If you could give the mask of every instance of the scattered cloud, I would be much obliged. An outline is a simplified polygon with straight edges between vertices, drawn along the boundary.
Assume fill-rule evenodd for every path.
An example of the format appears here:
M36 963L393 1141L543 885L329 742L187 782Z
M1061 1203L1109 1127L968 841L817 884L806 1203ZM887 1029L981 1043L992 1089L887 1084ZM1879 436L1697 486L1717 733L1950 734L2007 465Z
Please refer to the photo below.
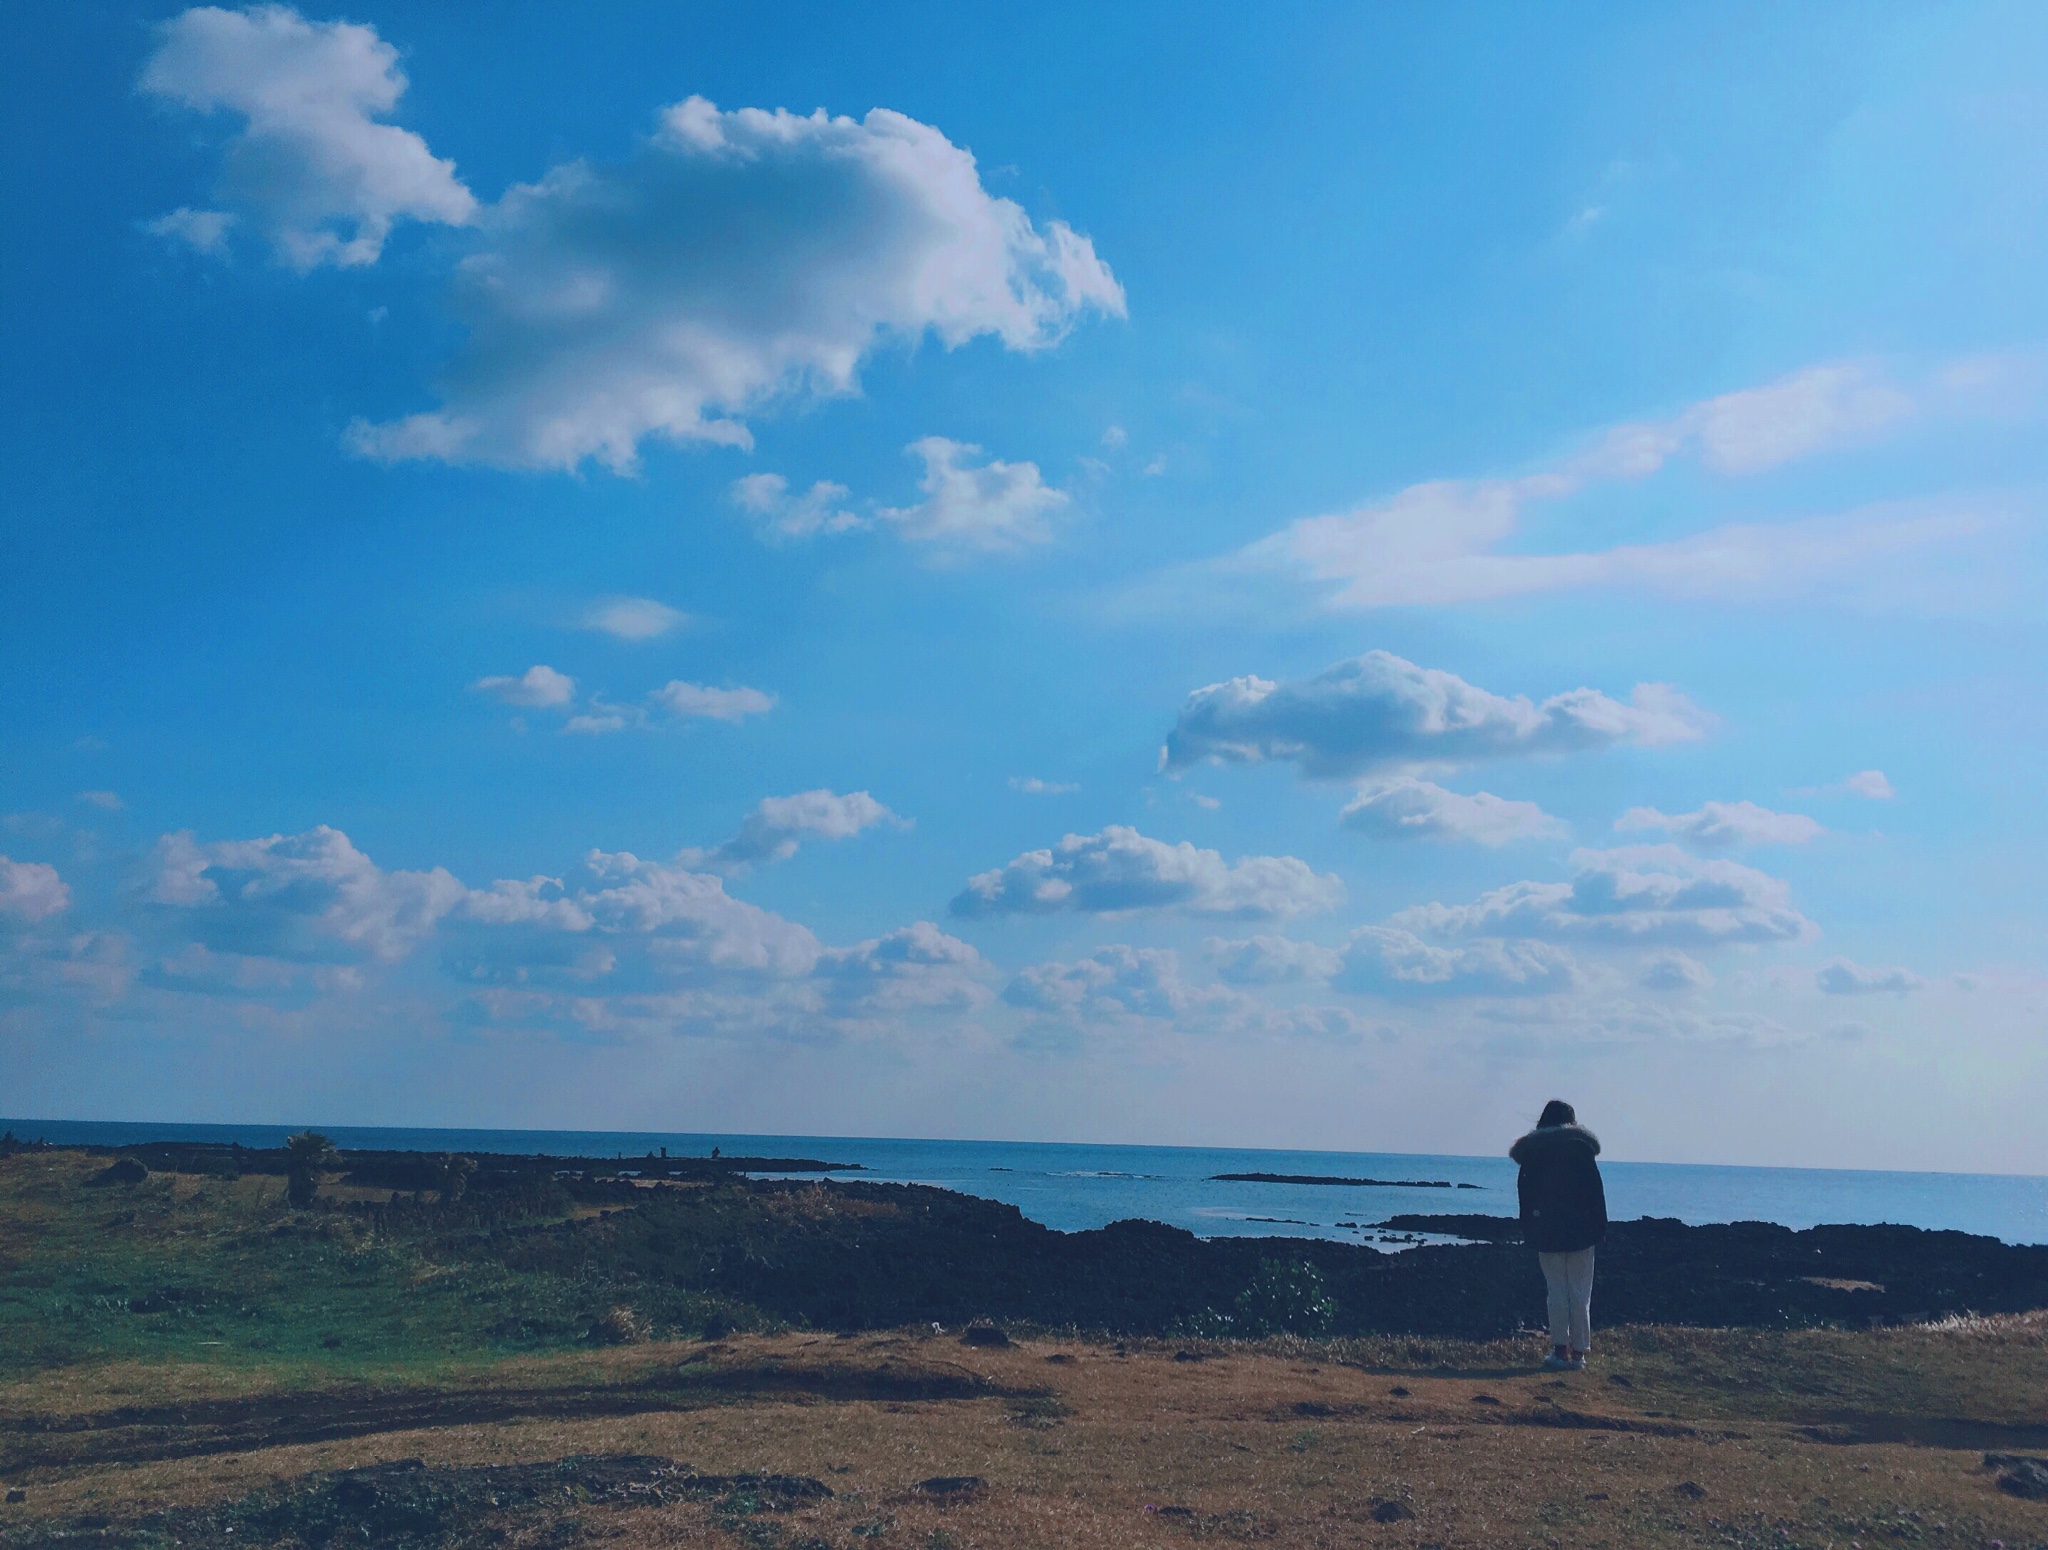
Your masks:
M1890 800L1896 796L1896 791L1882 771L1872 769L1859 772L1848 777L1841 783L1844 791L1873 800Z
M1111 424L1104 431L1100 439L1102 446L1113 450L1123 447L1128 442L1128 434L1120 424Z
M620 597L604 600L591 606L581 617L581 626L585 629L602 632L624 641L639 642L658 638L688 623L688 615L666 604L650 598Z
M71 902L70 890L54 867L45 863L16 861L0 854L0 918L32 924L67 909Z
M736 835L714 848L685 850L678 857L680 864L730 875L743 873L758 864L783 861L794 855L804 839L838 840L851 837L884 822L906 828L908 824L865 791L841 795L823 788L784 797L765 798L747 815Z
M575 691L574 679L543 664L536 664L519 676L487 676L476 681L470 686L473 692L489 694L510 705L528 708L560 708L573 702Z
M1059 220L1036 226L1017 203L987 194L972 155L930 126L880 107L860 119L750 109L724 111L698 96L663 110L656 130L623 165L566 162L479 214L480 244L458 271L456 301L471 336L450 370L444 407L386 424L357 423L350 439L360 453L388 460L420 458L569 470L592 458L619 472L634 469L645 439L750 446L745 417L777 398L854 392L863 362L878 348L934 336L948 348L990 335L1012 350L1032 353L1056 343L1084 314L1124 315L1124 293L1087 239Z
M395 49L368 26L342 22L312 23L285 5L262 5L243 11L197 6L160 25L158 46L140 78L142 89L201 112L229 111L245 121L228 143L220 193L268 236L285 263L303 272L325 264L356 266L375 262L392 227L400 218L461 226L477 217L477 202L456 176L452 162L435 158L418 134L378 121L392 113L407 86ZM181 208L151 224L158 234L213 252L223 246L231 215Z
M1206 759L1222 762L1293 761L1310 777L1341 777L1415 764L1462 763L1521 755L1555 754L1627 744L1657 745L1702 737L1707 719L1686 697L1668 685L1638 684L1627 704L1585 687L1556 695L1536 705L1525 697L1495 695L1443 670L1422 668L1388 652L1376 650L1334 665L1311 679L1285 684L1248 676L1200 688L1189 696L1163 746L1161 768L1174 772Z
M117 812L125 809L126 804L118 794L109 790L83 790L75 794L75 801L109 812Z
M1925 986L1926 982L1922 977L1902 967L1867 967L1843 958L1836 958L1823 966L1816 976L1817 987L1824 993L1832 995L1892 994L1902 997Z
M975 875L950 907L962 919L1063 912L1110 914L1172 908L1198 915L1279 919L1333 908L1343 897L1342 883L1333 875L1315 873L1306 862L1294 857L1250 856L1228 865L1217 851L1153 840L1126 826L1111 826L1091 836L1069 834L1053 847L1024 853L1001 868Z
M1333 979L1343 967L1344 957L1338 950L1275 935L1258 934L1246 939L1204 938L1201 951L1223 980L1238 985L1302 982L1319 983Z
M1486 893L1471 905L1424 904L1398 912L1389 923L1404 930L1435 937L1479 936L1680 945L1801 940L1813 933L1813 926L1792 905L1785 882L1726 859L1703 859L1670 845L1575 851L1570 859L1576 875L1570 883L1520 882Z
M981 447L928 435L905 449L923 460L926 471L918 484L926 499L911 507L882 509L879 516L892 523L906 539L955 553L1012 551L1051 539L1052 532L1047 516L1070 502L1067 493L1043 483L1037 464L990 459L971 467L968 461L982 456Z
M831 1008L844 1015L892 1015L919 1009L966 1011L982 1006L992 998L988 983L994 968L973 946L945 933L930 922L919 921L874 939L821 953L813 975L829 988Z
M1009 787L1018 792L1034 795L1063 795L1077 792L1081 789L1077 783L1048 781L1034 777L1013 777L1008 780Z
M1469 841L1490 847L1522 840L1562 836L1567 826L1532 802L1504 799L1485 792L1464 795L1410 776L1399 776L1360 787L1356 798L1342 810L1341 821L1346 827L1383 839L1426 838Z
M1685 455L1718 474L1752 476L1813 455L1869 443L1915 415L1916 398L1867 364L1833 364L1808 368L1775 382L1705 400L1666 420L1613 426L1588 449L1533 473L1516 477L1429 480L1349 511L1303 518L1220 563L1221 575L1278 573L1315 586L1330 607L1345 609L1452 604L1571 589L1613 587L1687 597L1733 599L1782 594L1862 562L1959 539L1986 529L1993 517L1971 506L1894 504L1837 516L1764 524L1730 524L1679 539L1589 552L1537 553L1510 547L1530 506L1560 501L1605 483L1645 479Z
M1670 951L1654 955L1642 965L1636 982L1644 989L1661 992L1679 992L1708 988L1713 982L1713 977L1704 965L1683 952Z
M1199 1006L1224 1002L1235 1008L1242 1000L1234 992L1190 987L1183 978L1178 955L1171 950L1138 948L1117 944L1102 947L1077 962L1050 962L1028 968L1016 975L1002 994L1007 1003L1040 1014L1079 1020L1122 1015L1161 1018L1177 1017Z
M1424 995L1505 996L1549 994L1572 989L1578 982L1578 971L1570 952L1543 942L1484 937L1448 947L1428 943L1406 929L1371 925L1355 933L1345 953L1341 984L1349 989L1392 997Z
M228 250L227 237L237 219L232 213L181 207L142 224L148 234L170 241L183 243L199 253L216 257L225 256Z
M652 693L648 698L680 718L704 718L737 723L750 716L766 714L775 707L777 700L773 694L750 687L723 689L674 680Z
M1704 849L1721 849L1760 844L1806 844L1824 832L1820 824L1805 815L1775 812L1745 800L1734 802L1709 801L1693 813L1667 814L1650 807L1631 808L1613 824L1617 831L1662 830Z
M773 473L757 473L735 480L729 488L730 499L753 519L757 533L768 542L784 542L864 528L870 523L843 505L849 494L847 487L830 481L817 481L802 495L792 495L786 477Z
M562 729L565 734L597 736L650 726L650 719L645 707L611 701L600 694L592 697L583 710L567 719Z

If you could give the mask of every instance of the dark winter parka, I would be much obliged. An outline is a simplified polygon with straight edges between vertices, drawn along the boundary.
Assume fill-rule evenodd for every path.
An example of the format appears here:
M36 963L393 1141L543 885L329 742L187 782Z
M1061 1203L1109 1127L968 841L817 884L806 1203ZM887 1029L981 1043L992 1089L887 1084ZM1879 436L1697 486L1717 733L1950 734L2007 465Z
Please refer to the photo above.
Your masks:
M1571 1252L1594 1246L1604 1238L1607 1222L1604 1187L1596 1160L1601 1145L1592 1132L1576 1124L1542 1126L1522 1136L1510 1149L1509 1157L1520 1165L1518 1188L1524 1240L1540 1252Z

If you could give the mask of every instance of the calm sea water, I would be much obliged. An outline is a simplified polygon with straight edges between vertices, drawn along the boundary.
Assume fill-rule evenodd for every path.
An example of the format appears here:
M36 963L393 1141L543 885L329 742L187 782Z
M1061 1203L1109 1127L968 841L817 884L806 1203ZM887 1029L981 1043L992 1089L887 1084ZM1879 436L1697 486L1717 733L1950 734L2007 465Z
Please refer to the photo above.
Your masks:
M1008 1203L1047 1226L1072 1232L1135 1217L1167 1223L1204 1235L1300 1236L1375 1243L1370 1225L1398 1212L1515 1214L1515 1166L1501 1158L1272 1150L636 1132L517 1131L330 1127L327 1133L344 1148L640 1157L666 1146L674 1157L706 1156L714 1146L728 1155L795 1156L862 1165L862 1178L928 1184ZM1801 1228L1823 1223L1892 1223L1983 1234L2018 1243L2048 1243L2048 1177L1763 1168L1614 1162L1602 1164L1612 1217L1661 1216L1696 1223L1754 1220ZM0 1118L0 1126L27 1140L116 1145L151 1139L185 1139L276 1146L289 1127L236 1125L167 1125ZM1231 1171L1462 1182L1476 1189L1369 1188L1216 1182L1210 1176Z

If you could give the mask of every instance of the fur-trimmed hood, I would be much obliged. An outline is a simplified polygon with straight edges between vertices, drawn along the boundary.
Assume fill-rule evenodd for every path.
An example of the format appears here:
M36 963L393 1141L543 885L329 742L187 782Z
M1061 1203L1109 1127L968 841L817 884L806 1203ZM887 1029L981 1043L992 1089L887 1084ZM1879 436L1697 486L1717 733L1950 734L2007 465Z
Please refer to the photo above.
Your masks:
M1582 1151L1590 1157L1597 1157L1601 1149L1599 1139L1588 1129L1575 1123L1561 1126L1540 1127L1525 1134L1514 1143L1509 1152L1510 1159L1520 1164L1529 1164L1541 1158L1562 1155L1573 1150Z

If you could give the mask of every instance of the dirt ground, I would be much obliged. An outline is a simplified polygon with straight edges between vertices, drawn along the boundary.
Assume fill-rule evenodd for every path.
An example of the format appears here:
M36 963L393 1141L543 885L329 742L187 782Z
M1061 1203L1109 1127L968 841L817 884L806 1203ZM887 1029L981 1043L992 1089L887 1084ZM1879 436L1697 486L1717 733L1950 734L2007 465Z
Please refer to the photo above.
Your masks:
M275 1387L192 1364L51 1372L0 1388L0 1474L27 1499L0 1509L0 1546L89 1542L56 1531L229 1500L313 1473L416 1457L431 1465L504 1464L598 1454L653 1455L707 1473L812 1477L832 1494L784 1504L745 1497L584 1501L507 1518L500 1543L567 1545L1082 1547L1241 1541L1288 1547L2048 1545L2048 1503L2009 1494L1985 1453L2048 1453L2048 1323L2032 1315L1925 1329L1863 1333L1627 1330L1605 1336L1585 1374L1543 1374L1526 1344L1280 1341L1254 1346L1109 1345L1032 1337L1001 1350L965 1345L956 1332L740 1337L511 1361L438 1386Z

